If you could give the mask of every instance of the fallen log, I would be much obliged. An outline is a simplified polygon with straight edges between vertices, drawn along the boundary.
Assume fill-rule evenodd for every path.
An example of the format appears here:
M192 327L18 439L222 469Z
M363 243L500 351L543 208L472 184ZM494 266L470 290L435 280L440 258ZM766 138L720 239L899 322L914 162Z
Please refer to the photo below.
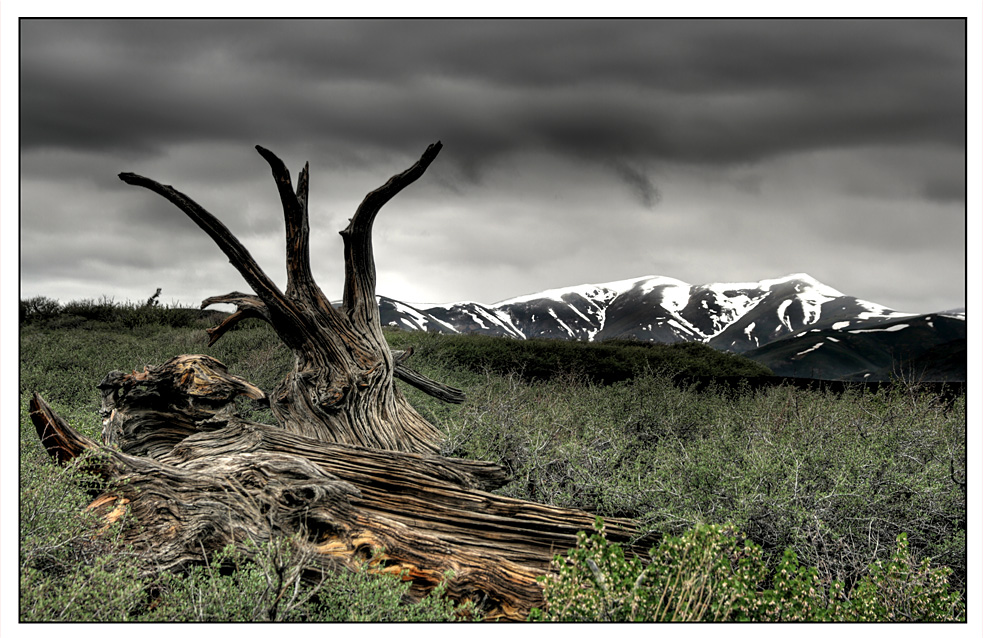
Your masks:
M501 467L486 462L330 443L239 418L232 410L238 395L261 401L262 391L228 372L220 362L204 355L183 355L142 372L109 374L102 383L104 424L102 444L77 433L36 394L31 401L31 417L47 451L62 464L89 450L99 453L92 469L110 482L111 488L92 501L106 516L119 517L124 507L138 523L127 531L126 540L154 557L154 569L181 571L231 544L241 547L285 536L295 537L321 573L358 569L368 560L372 571L400 575L411 582L410 595L418 600L443 581L448 570L447 595L457 601L473 600L487 619L523 620L531 608L544 605L538 578L549 570L551 557L576 545L576 532L592 530L594 514L503 497L490 492L508 481ZM608 537L629 544L638 531L630 520L607 520Z

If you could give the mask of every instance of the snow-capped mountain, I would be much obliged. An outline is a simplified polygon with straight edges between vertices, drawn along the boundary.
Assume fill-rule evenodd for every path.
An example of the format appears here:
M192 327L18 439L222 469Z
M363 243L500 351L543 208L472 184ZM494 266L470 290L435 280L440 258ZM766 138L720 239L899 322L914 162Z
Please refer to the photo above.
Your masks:
M886 307L847 296L805 274L797 274L751 283L724 283L693 285L669 277L651 276L600 284L585 284L517 297L490 305L468 302L439 305L413 305L381 297L382 323L407 329L457 333L475 332L523 338L552 338L597 341L621 337L660 342L699 341L732 352L746 352L808 328L839 329L909 316Z
M548 338L593 341L620 339L663 342L700 341L721 350L743 354L771 368L778 375L831 379L886 380L905 369L928 380L965 380L966 356L965 310L915 316L846 295L803 273L758 282L693 285L669 277L650 276L601 284L585 284L513 298L490 305L471 302L448 304L409 304L380 296L381 323L406 329L453 333L478 333L519 338Z

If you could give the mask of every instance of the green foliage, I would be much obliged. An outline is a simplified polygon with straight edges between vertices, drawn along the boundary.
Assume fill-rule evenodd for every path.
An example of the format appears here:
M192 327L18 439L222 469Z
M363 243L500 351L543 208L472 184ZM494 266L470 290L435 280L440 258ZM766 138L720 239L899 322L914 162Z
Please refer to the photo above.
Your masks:
M55 465L34 447L21 446L20 551L21 578L20 599L22 621L122 621L132 619L143 604L144 594L138 571L139 560L119 542L124 521L105 528L105 522L84 507L92 500L87 490L100 488L85 470L87 464L96 460L91 454L84 455L63 469Z
M123 622L137 619L139 611L145 604L145 595L136 564L122 560L117 552L97 556L90 562L78 564L71 572L61 577L54 577L33 567L22 568L20 586L21 622Z
M517 378L486 375L464 385L469 401L452 413L435 411L426 414L447 430L446 453L493 461L508 469L514 481L500 490L506 495L566 507L579 507L602 515L634 518L655 534L678 534L699 524L731 521L762 547L771 566L777 563L788 546L826 579L852 583L893 544L898 534L907 532L913 552L953 569L953 584L962 591L966 580L965 491L957 480L965 469L965 398L948 409L929 396L900 389L891 393L848 393L840 395L780 387L740 393L709 391L697 393L679 387L665 376L649 375L604 388L569 378L529 385Z
M408 364L426 375L463 389L468 397L464 405L448 405L407 386L399 385L416 409L445 433L444 454L495 461L507 468L513 480L499 491L505 495L634 519L655 537L678 538L709 524L731 521L760 550L760 567L772 574L791 567L786 550L820 581L825 609L834 609L831 584L839 582L852 598L865 581L878 592L901 588L895 576L866 580L897 559L890 553L904 533L910 560L905 575L941 600L940 569L947 569L950 588L964 595L966 584L966 397L949 406L902 384L892 391L834 394L788 387L691 390L672 368L632 361L632 377L614 383L590 380L585 371L601 366L603 355L536 381L467 363L466 355L479 361L481 338L386 331L392 348L415 350ZM123 329L105 324L53 329L42 322L24 322L21 328L21 465L22 611L25 618L82 618L84 592L71 583L110 581L140 560L116 546L93 544L91 522L77 515L88 500L78 471L52 467L37 439L26 408L31 391L40 391L58 413L90 437L100 437L99 394L95 387L108 371L141 369L184 353L210 354L269 393L292 366L292 357L268 325L250 320L209 348L203 329L155 325ZM130 598L121 580L113 592L123 597L105 609L120 618L146 614L148 584ZM928 611L883 608L882 617L943 617L942 610ZM273 423L269 410L246 400L240 407L250 419ZM787 603L782 612L790 617L816 602L800 595L798 609ZM792 585L802 594L813 577L804 571ZM782 583L760 581L759 600ZM661 348L629 344L623 348L657 351ZM503 353L518 342L499 339ZM853 618L868 618L853 604ZM763 619L763 610L745 612ZM882 594L896 602L901 594ZM557 354L556 361L577 361Z
M614 622L653 621L658 622L724 620L729 619L741 593L750 590L760 577L760 549L750 545L740 548L736 534L731 527L699 526L678 538L666 537L658 547L651 550L651 559L645 563L637 556L626 556L618 544L607 541L603 534L603 527L598 519L595 534L578 533L578 546L553 560L553 573L541 578L547 606L545 611L537 609L530 614L530 620L567 621L609 621Z
M20 301L19 312L19 319L21 323L36 323L48 321L58 315L61 309L60 304L55 300L41 296L37 296L28 299Z
M959 593L951 590L948 581L952 571L945 567L933 568L928 557L918 562L911 557L906 533L898 536L896 552L887 560L879 560L870 568L869 572L855 588L848 604L843 604L841 614L837 619L856 621L886 620L903 622L965 620L965 606Z
M155 598L148 611L140 620L159 622L236 622L240 621L311 622L444 622L479 618L471 602L458 606L444 596L447 587L443 583L417 604L405 603L410 583L388 575L373 575L366 562L360 571L353 573L345 571L325 576L312 570L312 559L294 547L291 538L281 538L259 545L247 543L244 551L231 545L212 557L209 564L193 567L184 575L162 574L154 584Z
M769 573L760 547L742 538L732 525L699 525L677 537L669 536L650 551L647 562L636 556L626 556L621 546L606 540L599 518L595 534L579 533L577 547L554 559L552 573L542 578L546 608L532 610L530 621L610 621L614 622L721 621L815 621L826 622L927 621L942 622L965 621L965 606L958 592L951 591L948 581L949 570L932 568L927 559L918 564L912 560L904 534L898 538L896 552L888 561L877 561L849 593L841 581L823 582L815 568L800 566L795 552L787 548L775 570Z
M417 604L406 604L404 600L411 584L390 576L379 576L371 574L365 566L361 571L340 573L325 583L327 591L323 591L313 608L310 620L318 622L435 622L480 621L482 617L471 600L458 606L446 596L447 580L443 582ZM453 573L447 573L445 577L450 578Z

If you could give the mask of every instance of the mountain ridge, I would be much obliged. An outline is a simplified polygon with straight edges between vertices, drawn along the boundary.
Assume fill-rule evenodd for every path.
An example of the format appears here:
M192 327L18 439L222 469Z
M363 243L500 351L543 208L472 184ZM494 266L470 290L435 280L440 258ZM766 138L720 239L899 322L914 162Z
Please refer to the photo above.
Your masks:
M914 317L947 316L962 320L965 333L965 316L952 311L923 315L901 312L845 294L802 272L755 282L717 283L694 285L671 277L652 275L597 284L581 284L513 297L489 305L472 302L414 305L386 297L379 297L382 324L407 329L463 334L478 333L524 339L539 338L590 341L629 339L667 343L698 341L724 351L747 355L778 341L799 337L810 331L830 331L830 337L844 331L874 329L877 325ZM836 365L837 378L873 371L861 369L850 370ZM883 361L883 357L860 357L856 361ZM916 348L898 346L897 350L916 354ZM858 345L866 338L851 337L850 342ZM879 336L868 339L872 343L884 340ZM934 345L940 345L939 339L929 338ZM794 366L797 371L810 367Z

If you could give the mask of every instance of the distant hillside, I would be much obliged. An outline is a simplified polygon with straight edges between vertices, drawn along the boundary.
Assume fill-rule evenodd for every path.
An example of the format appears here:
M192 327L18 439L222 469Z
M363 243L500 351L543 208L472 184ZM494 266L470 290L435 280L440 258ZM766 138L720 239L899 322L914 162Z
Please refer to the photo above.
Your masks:
M807 328L898 318L909 315L845 295L803 273L752 283L720 283L695 286L670 277L650 276L610 283L577 285L514 298L488 306L472 302L417 306L380 296L383 324L409 329L453 333L474 333L527 338L573 339L587 341L630 339L668 343L687 341L704 342L724 351L741 352L753 349Z
M611 341L600 343L543 339L519 340L472 334L443 337L440 342L441 357L447 364L478 372L487 370L499 373L514 373L528 381L542 381L566 375L573 375L598 384L609 384L630 379L648 371L665 373L681 380L707 380L715 378L751 378L773 376L765 366L739 355L718 351L704 344L690 342L671 344L630 341Z
M843 294L803 273L750 283L719 283L694 286L670 277L652 276L602 284L585 284L531 294L488 305L471 302L413 305L380 296L379 301L383 325L441 333L505 336L520 340L541 338L601 342L617 338L659 343L701 342L723 351L746 354L781 375L829 379L860 378L889 379L892 373L906 364L937 380L965 380L965 312L916 316ZM907 321L912 329L891 328ZM880 325L888 326L883 335L878 335Z
M768 367L777 374L783 376L856 380L884 381L899 377L919 381L966 381L967 352L965 319L957 316L922 315L881 323L865 328L813 329L745 353L747 357Z

